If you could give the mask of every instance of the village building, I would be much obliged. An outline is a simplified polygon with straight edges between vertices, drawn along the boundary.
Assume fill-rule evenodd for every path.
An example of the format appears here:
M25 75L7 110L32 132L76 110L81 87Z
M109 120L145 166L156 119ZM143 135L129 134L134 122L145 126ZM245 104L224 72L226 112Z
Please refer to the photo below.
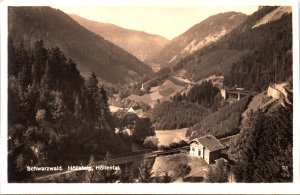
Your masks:
M137 111L139 111L141 109L140 106L132 106L134 107L130 107L128 111L129 112L133 113L137 113Z
M140 89L141 91L145 91L145 89L143 83L142 84L142 85Z
M190 141L190 152L189 152L191 156L199 157L204 159L209 165L217 159L221 158L221 152L223 151L221 150L226 148L226 146L222 145L220 141L215 137L212 135L207 135L202 137L196 138Z
M132 113L136 114L140 117L142 117L144 112L143 111L141 107L139 106L132 106L134 107L130 107L128 110L128 113Z

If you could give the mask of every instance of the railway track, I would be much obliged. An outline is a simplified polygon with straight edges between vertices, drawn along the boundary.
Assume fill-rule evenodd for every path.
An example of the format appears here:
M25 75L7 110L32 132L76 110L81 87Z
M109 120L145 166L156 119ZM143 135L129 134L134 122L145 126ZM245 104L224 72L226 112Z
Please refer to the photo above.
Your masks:
M182 147L173 149L165 150L160 150L154 151L147 153L148 152L141 154L128 156L111 159L109 160L109 164L112 165L120 165L138 161L144 158L153 158L157 156L163 155L167 155L176 153L183 152L187 151L189 148L189 146L186 146ZM80 170L68 170L64 171L52 173L39 174L34 177L36 181L39 181L47 178L54 177L61 175L67 174L78 171L82 171ZM104 161L99 161L95 162L95 165L99 165L103 164Z

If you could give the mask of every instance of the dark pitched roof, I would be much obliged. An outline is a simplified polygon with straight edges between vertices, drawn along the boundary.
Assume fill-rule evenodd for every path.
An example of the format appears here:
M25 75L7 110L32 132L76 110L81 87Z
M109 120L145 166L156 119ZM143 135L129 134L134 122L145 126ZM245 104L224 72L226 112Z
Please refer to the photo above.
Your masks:
M219 150L225 148L217 138L212 135L205 135L207 136L200 137L193 140L194 141L198 142L199 143L210 151L212 152L213 151Z

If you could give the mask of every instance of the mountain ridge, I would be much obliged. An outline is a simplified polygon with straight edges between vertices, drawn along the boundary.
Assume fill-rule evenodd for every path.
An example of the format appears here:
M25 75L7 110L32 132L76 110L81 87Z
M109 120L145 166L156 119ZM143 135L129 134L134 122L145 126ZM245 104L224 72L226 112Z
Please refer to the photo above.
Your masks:
M176 65L176 69L182 69L195 81L204 78L213 74L221 74L225 76L225 85L231 87L236 85L251 90L261 90L267 87L270 82L282 82L292 75L292 20L291 13L284 14L277 20L252 28L264 17L278 8L268 6L260 9L251 15L242 23L215 43L200 49L188 56L180 60ZM276 69L276 74L274 73Z
M195 51L212 43L218 40L233 29L239 24L245 20L247 16L245 14L238 12L226 12L224 13L220 13L209 17L199 23L195 24L186 31L180 35L171 40L161 51L146 60L147 63L151 63L160 64L162 68L170 65L175 64L181 59L189 55Z
M23 42L25 46L32 46L36 40L42 39L47 47L60 47L68 57L74 59L83 74L88 74L91 72L95 72L98 77L106 81L113 83L121 83L132 82L141 79L147 75L152 74L151 68L121 48L111 43L100 36L79 25L76 21L60 10L49 7L9 7L8 13L9 31L9 36L17 43Z
M95 21L87 19L75 14L69 14L70 18L71 17L81 25L93 32L103 37L109 41L122 48L128 52L132 54L142 61L149 56L150 56L162 49L164 45L168 43L169 40L159 35L152 34L142 31L129 29L118 26L114 24Z

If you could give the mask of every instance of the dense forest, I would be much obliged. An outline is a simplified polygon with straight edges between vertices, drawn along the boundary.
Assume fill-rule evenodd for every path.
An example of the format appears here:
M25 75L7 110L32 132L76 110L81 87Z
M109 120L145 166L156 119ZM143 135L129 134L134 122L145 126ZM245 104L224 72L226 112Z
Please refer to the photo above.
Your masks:
M193 125L200 120L209 113L209 111L199 105L194 104L189 102L166 102L168 101L157 104L151 111L149 118L150 118L155 128L156 129L160 129L164 130L169 129L177 129L182 128L189 127Z
M205 81L200 84L195 85L186 93L188 94L184 93L183 94L179 93L175 94L171 99L175 102L179 102L184 101L194 103L201 106L206 108L210 108L213 110L215 110L220 106L221 102L221 96L219 92L220 91L218 88L214 87L211 81Z
M247 107L248 104L252 97L248 96L240 100L231 104L228 104L215 112L203 118L200 122L196 123L193 127L189 128L187 132L187 136L194 138L206 135L206 134L210 134L215 136L218 138L224 137L238 133L241 119L241 116L243 112Z
M77 70L76 65L71 59L67 59L58 47L47 49L44 46L43 41L36 41L34 48L25 49L22 43L18 46L14 45L13 41L9 38L8 51L8 72L9 76L8 99L8 106L9 162L9 181L23 181L30 178L30 172L25 171L25 165L40 165L44 166L51 165L63 164L69 161L74 163L79 161L82 162L88 161L91 154L96 154L95 158L102 158L108 150L112 154L129 152L129 148L114 132L114 122L108 106L108 98L106 92L103 87L100 87L96 76L93 72L86 82ZM115 143L116 148L110 143Z
M114 122L115 125L119 132L119 135L126 139L130 141L133 141L137 143L143 143L143 142L147 136L154 136L155 134L154 129L151 122L149 118L140 118L134 113L126 112L128 111L119 110L113 114Z
M289 15L285 15L279 20L275 21L268 25L263 25L255 28L247 34L245 33L239 38L243 40L242 44L233 42L231 47L242 47L248 49L253 49L248 54L244 56L237 62L233 64L229 74L225 76L225 85L230 86L238 85L250 90L252 89L260 91L267 88L270 82L282 82L292 78L292 14ZM248 36L257 37L253 41Z
M287 105L285 106L278 106L275 110L265 113L260 110L250 114L246 124L244 124L237 138L230 147L229 152L229 157L233 162L232 171L237 182L293 182L293 160L292 156L293 142L293 110L292 105Z

